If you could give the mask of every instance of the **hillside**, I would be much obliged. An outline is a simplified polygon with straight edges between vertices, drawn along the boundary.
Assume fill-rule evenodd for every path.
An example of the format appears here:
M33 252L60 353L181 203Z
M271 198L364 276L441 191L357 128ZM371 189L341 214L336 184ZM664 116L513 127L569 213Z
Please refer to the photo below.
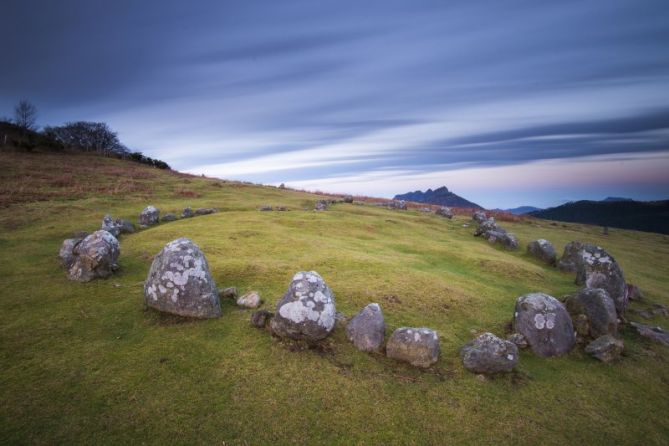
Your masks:
M642 288L646 301L669 305L669 236L621 230L604 237L600 227L525 219L503 223L521 240L521 250L509 253L475 237L469 216L457 215L451 220L413 210L403 211L359 204L336 204L321 213L312 210L320 195L186 175L120 160L81 154L0 153L0 362L0 442L4 444L324 444L440 445L445 444L665 444L669 434L669 349L624 329L625 356L613 365L598 363L579 348L562 358L542 359L523 349L516 372L483 381L462 367L458 350L477 333L489 331L504 337L518 296L537 290L559 297L574 291L574 276L543 266L525 253L525 243L540 237L552 241L560 252L571 239L604 245L623 266L627 280ZM344 328L338 324L332 336L315 348L275 339L249 325L250 312L224 300L222 318L199 321L168 317L144 308L142 286L154 255L168 242L180 236L191 237L204 251L217 286L259 291L271 311L297 271L317 270L335 293L337 310L350 317L371 301L381 304L386 320L386 336L400 326L430 327L438 331L442 358L428 370L420 370L377 355L361 353L347 341ZM178 212L185 206L218 208L214 214L162 224L121 237L120 270L111 278L83 284L68 281L56 255L63 240L75 232L97 230L105 213L137 222L139 212L150 203L166 212ZM287 206L288 212L258 212L262 204ZM668 327L667 318L657 317L651 323Z
M444 186L443 186L434 190L429 189L424 192L420 191L416 191L403 194L395 195L394 199L422 203L439 205L452 207L478 209L482 209L482 207L465 199L450 191Z
M542 209L532 206L522 206L514 208L504 210L515 215L522 215L541 210Z
M580 201L567 203L556 207L529 213L535 217L550 220L581 223L659 233L669 234L669 200L644 202L625 199L613 199L609 198L603 201Z

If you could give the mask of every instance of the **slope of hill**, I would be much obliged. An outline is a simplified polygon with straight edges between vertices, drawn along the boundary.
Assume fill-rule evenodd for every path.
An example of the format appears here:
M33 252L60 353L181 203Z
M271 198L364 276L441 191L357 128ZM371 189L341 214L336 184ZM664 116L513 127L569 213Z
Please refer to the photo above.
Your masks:
M532 206L522 206L514 208L504 210L515 215L522 215L541 210L541 208L539 208Z
M534 217L550 220L583 223L658 233L669 234L669 200L644 202L629 200L608 200L601 201L580 201L567 203L560 206L530 213Z
M416 191L397 195L393 198L396 200L402 200L439 205L454 207L465 208L482 209L482 207L463 198L450 191L444 186L443 186L434 190L429 189L424 192L420 191Z
M489 331L504 337L518 296L539 290L559 297L574 291L573 276L539 264L523 251L506 252L472 236L471 218L457 215L451 220L413 210L401 211L357 204L337 204L322 213L311 210L319 195L185 175L113 159L81 155L0 154L0 179L5 204L0 210L0 442L6 444L417 444L638 444L665 444L669 434L669 349L650 342L626 328L621 334L627 350L621 361L607 366L585 355L581 346L562 358L542 359L523 349L516 372L482 381L462 368L458 350L477 333ZM204 251L218 287L237 286L241 292L258 289L266 303L264 308L273 310L297 270L317 270L335 292L337 310L350 317L371 301L381 304L386 320L386 337L399 326L427 326L439 332L442 359L428 370L419 370L378 355L360 353L348 341L341 324L327 340L314 347L278 340L249 324L250 311L238 308L231 300L222 301L223 317L199 322L169 317L143 308L143 285L153 257L168 242L180 236L191 237ZM541 237L551 240L560 251L568 241L576 239L604 245L623 266L627 280L640 286L647 301L669 305L669 236L621 230L604 237L598 227L576 224L548 225L529 219L503 223L524 243ZM145 205L153 204L165 212L179 212L184 206L219 208L216 214L162 224L121 237L120 269L113 277L84 284L68 281L56 255L63 239L77 231L98 229L105 213L135 221ZM257 212L261 204L285 205L289 212ZM667 319L658 317L650 323L667 327Z

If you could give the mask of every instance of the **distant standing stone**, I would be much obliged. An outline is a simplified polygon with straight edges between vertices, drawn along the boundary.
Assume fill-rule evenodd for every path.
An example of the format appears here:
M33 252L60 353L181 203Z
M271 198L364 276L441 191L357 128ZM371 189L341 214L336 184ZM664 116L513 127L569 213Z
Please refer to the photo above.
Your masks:
M149 226L157 224L159 221L159 215L160 213L158 209L150 205L145 208L140 214L139 219L139 224L143 226Z
M206 258L198 246L189 239L185 238L179 238L167 244L155 258L151 266L144 288L146 305L161 311L187 317L202 318L211 318L220 317L221 311L217 288L211 275Z
M383 314L380 306L376 303L371 303L364 308L348 322L347 329L347 336L357 349L367 352L379 351L383 347L385 332L385 326Z
M445 206L441 206L436 210L435 214L449 219L452 219L454 215L451 209Z
M608 363L612 362L620 357L624 349L624 345L623 341L617 339L611 335L603 335L586 346L585 351L588 354L603 362Z
M166 213L161 219L162 222L170 222L175 221L179 218L173 213Z
M103 230L98 230L85 238L79 242L74 243L66 241L61 249L63 263L67 265L69 262L68 277L71 281L87 282L97 278L104 278L109 276L118 268L117 261L120 254L120 247L117 239L110 232ZM71 247L71 253L66 251Z
M101 229L107 231L115 237L119 236L121 232L121 227L114 222L113 217L107 213L103 218Z
M212 208L199 208L195 210L194 214L199 216L202 215L207 215L212 214L216 212L216 210Z
M191 207L187 207L183 209L182 214L182 218L189 218L194 216L193 211Z
M518 361L519 356L517 347L514 343L499 338L491 333L483 333L473 340L463 346L460 352L464 367L468 370L474 373L491 374L509 372L514 368Z
M539 239L529 243L527 247L527 252L536 258L552 266L555 266L557 258L556 251L552 243L547 240L543 239Z
M409 363L417 367L427 368L437 362L439 357L440 351L439 340L436 332L427 328L418 328L402 327L394 331L387 343L386 348L386 353L388 357Z
M256 291L250 291L242 296L236 301L237 305L242 307L249 308L253 309L258 307L261 303L260 294Z
M353 196L349 195L348 195L343 198L344 203L353 203L354 199Z
M485 212L481 211L475 211L472 215L472 219L478 223L480 224L487 220L488 218Z
M565 246L563 254L559 261L557 265L559 270L567 272L577 272L579 265L582 261L582 256L581 252L583 248L583 243L578 241L571 241Z
M518 298L515 308L514 319L514 331L523 335L535 354L544 357L561 355L570 352L575 343L574 329L570 316L561 302L551 296L541 293L531 293Z
M309 341L317 341L325 338L331 333L335 325L335 315L336 311L334 294L317 272L299 272L294 275L287 291L277 305L276 313L271 322L271 330L276 336Z

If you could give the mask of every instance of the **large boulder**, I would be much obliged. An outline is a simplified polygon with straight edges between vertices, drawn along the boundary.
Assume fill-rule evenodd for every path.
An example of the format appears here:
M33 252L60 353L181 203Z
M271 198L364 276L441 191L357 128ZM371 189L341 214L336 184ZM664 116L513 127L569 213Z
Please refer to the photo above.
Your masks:
M367 352L378 351L383 347L385 332L385 324L383 314L380 306L376 303L371 303L364 308L348 322L347 329L347 334L348 338L354 345L357 349Z
M558 269L565 272L577 272L579 265L582 261L582 255L583 243L578 241L571 241L565 246L564 251L562 256L557 264Z
M142 226L149 226L153 225L158 224L160 215L160 213L158 209L151 205L149 205L140 213L139 220L139 224Z
M452 219L454 215L451 209L445 206L440 206L435 212L435 214L449 219Z
M617 339L611 335L606 334L598 338L586 346L585 351L588 354L603 362L608 363L612 362L619 358L624 349L624 344L622 340Z
M107 214L103 218L101 229L107 231L115 237L119 236L121 232L122 227L116 223L111 215Z
M542 293L531 293L526 295L519 297L516 303L513 324L515 332L522 334L535 354L543 357L556 356L568 353L574 347L575 341L574 330L571 318L563 304L553 297Z
M543 239L539 239L529 243L527 246L527 252L534 257L554 267L556 263L556 251L552 243L547 240Z
M615 304L618 315L623 315L629 303L627 289L622 270L613 257L600 247L588 244L584 244L582 251L582 260L578 265L576 281L577 285L584 285L588 288L601 288L605 289L613 300Z
M577 332L581 337L595 339L607 334L616 336L618 328L618 320L615 305L612 299L604 289L596 288L585 288L580 290L575 294L567 297L565 304L567 310L574 321L584 321L581 323L575 323Z
M313 342L323 339L331 333L335 325L335 315L336 311L334 294L317 272L299 272L295 274L286 293L277 305L276 313L271 322L271 330L276 336Z
M439 340L436 332L427 328L419 328L403 327L395 330L388 341L386 347L386 353L388 357L409 363L417 367L427 368L438 361L440 352Z
M473 340L463 346L460 352L464 367L471 372L483 374L492 374L506 372L510 372L515 366L519 360L518 348L515 344L509 341L501 339L491 333L483 333Z
M65 241L61 250L61 258L64 264L68 269L68 279L81 282L87 282L97 278L104 278L109 276L118 268L117 261L120 254L120 248L118 240L110 233L105 230L99 230L78 241L71 239Z
M208 263L201 249L188 238L179 238L167 244L154 259L144 286L145 300L147 306L165 312L187 317L200 318L213 318L221 316L221 311L218 290L210 273Z

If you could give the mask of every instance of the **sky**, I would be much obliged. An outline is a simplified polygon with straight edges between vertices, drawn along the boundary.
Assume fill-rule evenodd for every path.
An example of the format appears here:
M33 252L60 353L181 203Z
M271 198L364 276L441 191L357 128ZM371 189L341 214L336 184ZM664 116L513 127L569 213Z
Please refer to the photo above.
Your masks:
M11 117L13 105L26 98L39 108L39 125L55 125L74 120L106 121L129 148L166 161L177 170L211 176L322 191L389 197L405 192L445 186L459 195L490 209L530 205L546 207L573 200L621 196L647 200L669 198L669 4L666 0L532 1L288 1L62 1L4 0L1 17L0 116Z

